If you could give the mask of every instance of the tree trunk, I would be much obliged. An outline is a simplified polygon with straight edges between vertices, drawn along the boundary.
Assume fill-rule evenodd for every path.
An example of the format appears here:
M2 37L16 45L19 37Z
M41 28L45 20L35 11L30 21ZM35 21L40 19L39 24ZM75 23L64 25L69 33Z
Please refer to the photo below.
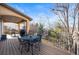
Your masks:
M75 43L75 55L77 55L77 43Z

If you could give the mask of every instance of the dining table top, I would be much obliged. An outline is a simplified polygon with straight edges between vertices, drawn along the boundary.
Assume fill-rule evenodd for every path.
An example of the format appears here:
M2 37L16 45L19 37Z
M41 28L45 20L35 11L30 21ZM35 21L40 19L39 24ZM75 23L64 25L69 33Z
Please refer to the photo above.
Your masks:
M25 36L21 37L21 40L26 41L32 41L39 40L39 36L35 35L27 35L29 36Z

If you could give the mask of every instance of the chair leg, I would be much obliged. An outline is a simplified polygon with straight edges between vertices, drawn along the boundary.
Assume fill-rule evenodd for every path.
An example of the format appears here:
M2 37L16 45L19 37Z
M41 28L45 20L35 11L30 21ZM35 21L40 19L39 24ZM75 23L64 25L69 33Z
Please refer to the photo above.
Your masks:
M20 42L18 48L20 51Z
M33 56L33 44L31 44L31 48L32 54Z
M20 49L21 55L23 51L22 52L23 48L23 46L21 44Z
M19 51L20 49L20 44L18 47Z
M40 43L38 43L39 47L39 52L40 50Z

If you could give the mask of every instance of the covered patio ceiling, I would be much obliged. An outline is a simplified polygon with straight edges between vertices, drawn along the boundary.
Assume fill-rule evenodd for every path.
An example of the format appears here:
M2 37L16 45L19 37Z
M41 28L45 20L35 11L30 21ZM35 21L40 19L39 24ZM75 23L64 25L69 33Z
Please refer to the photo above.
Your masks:
M31 21L32 19L28 16L22 13L11 7L6 4L1 3L0 6L0 18L3 19L4 22L11 22L16 23L20 23L24 21L27 22L27 21Z
M10 6L6 4L2 3L0 3L0 21L2 25L1 24L2 28L1 30L3 31L1 31L3 35L4 31L3 30L3 24L2 23L10 22L11 23L17 23L18 25L19 31L20 29L20 23L25 22L26 24L26 30L28 34L30 27L29 22L33 19L23 13L19 11L14 8L13 8Z
M2 16L3 22L7 22L14 23L20 23L25 21L26 23L26 20L20 18L15 16L11 16L5 15L6 16Z

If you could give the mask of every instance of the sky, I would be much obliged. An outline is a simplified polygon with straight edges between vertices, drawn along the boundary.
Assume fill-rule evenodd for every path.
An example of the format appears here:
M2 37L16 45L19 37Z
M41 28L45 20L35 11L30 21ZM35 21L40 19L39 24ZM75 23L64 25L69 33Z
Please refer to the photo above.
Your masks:
M51 11L51 7L52 9L55 5L56 4L48 3L8 3L8 5L23 13L28 16L32 18L32 21L29 23L34 23L41 22L43 25L48 26L50 25L47 25L48 21L47 19L49 19L49 23L51 24L55 22L53 21L55 21L57 17L56 18L52 12ZM15 26L14 25L14 27L15 27Z
M40 14L45 14L49 16L51 15L50 10L50 8L54 7L54 4L48 3L10 3L12 4L9 3L8 5L20 11L21 12L22 12L27 15L33 18L34 21L34 16L36 16Z
M40 22L47 27L49 27L49 25L53 24L52 27L54 24L58 19L57 15L54 14L51 10L51 8L55 8L56 4L52 3L8 3L8 5L23 13L28 16L32 18L32 21L29 23L35 23ZM71 3L71 8L73 8L73 5ZM13 26L13 27L17 27L15 26L17 25ZM48 21L48 19L49 19L49 20ZM72 21L71 20L71 22L72 22Z

